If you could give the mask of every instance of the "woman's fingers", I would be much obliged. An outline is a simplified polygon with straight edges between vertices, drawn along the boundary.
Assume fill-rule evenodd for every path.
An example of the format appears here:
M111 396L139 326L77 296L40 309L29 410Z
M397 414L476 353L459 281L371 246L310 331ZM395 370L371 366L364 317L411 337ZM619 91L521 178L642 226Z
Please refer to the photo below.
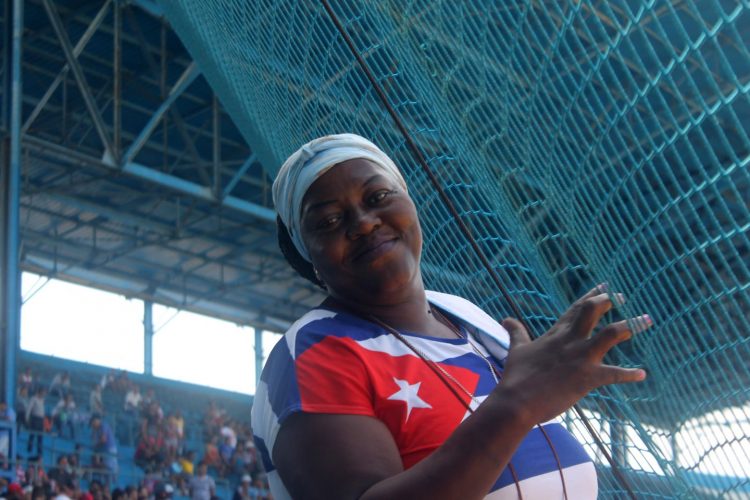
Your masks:
M625 368L608 365L603 365L598 376L599 386L614 384L640 382L646 379L647 375L644 369L637 368Z
M519 347L519 346L527 344L531 341L528 333L524 325L518 320L510 317L502 320L502 325L508 332L510 336L511 348Z
M651 327L653 322L648 314L610 324L603 328L592 340L594 353L600 359L611 349L616 345L631 338L634 333L639 333Z
M563 314L558 321L558 324L564 324L571 328L565 328L580 337L587 337L604 314L614 306L619 306L625 304L625 298L623 294L619 293L614 293L608 296L608 286L605 282L593 288L574 302Z
M608 283L600 283L590 290L585 294L578 299L578 301L582 301L592 297L607 293L608 289Z
M577 337L588 337L593 329L600 320L602 316L608 312L613 306L612 302L607 294L599 294L582 299L576 302L572 307L572 316L569 318L571 334Z

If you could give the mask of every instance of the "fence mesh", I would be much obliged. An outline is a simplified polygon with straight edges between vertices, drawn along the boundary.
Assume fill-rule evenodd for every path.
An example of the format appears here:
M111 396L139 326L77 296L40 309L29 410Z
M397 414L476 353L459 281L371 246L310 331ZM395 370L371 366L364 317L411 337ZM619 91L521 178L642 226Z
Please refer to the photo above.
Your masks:
M536 332L544 332L572 299L603 280L629 296L621 317L649 312L656 327L614 352L611 362L648 369L647 383L606 388L588 397L580 406L638 498L750 497L750 344L747 319L750 314L750 173L750 3L745 0L514 0L491 2L440 0L333 1L333 9L485 254ZM368 136L391 155L403 169L420 212L425 236L424 270L429 287L466 296L499 318L511 312L423 172L323 7L313 1L163 0L167 17L272 175L286 156L303 142L326 133L353 132ZM617 498L626 492L576 414L566 420L598 462L602 498Z

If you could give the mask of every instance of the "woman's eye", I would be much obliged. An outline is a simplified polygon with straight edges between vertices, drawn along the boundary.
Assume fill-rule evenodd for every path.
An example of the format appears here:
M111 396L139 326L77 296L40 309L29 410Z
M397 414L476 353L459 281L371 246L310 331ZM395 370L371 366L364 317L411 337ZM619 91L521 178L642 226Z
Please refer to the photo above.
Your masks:
M340 218L338 215L331 215L320 220L317 225L317 229L325 229L331 227L337 223Z
M389 190L382 190L373 194L370 198L370 202L374 204L376 204L382 201L388 196L394 192L395 191Z

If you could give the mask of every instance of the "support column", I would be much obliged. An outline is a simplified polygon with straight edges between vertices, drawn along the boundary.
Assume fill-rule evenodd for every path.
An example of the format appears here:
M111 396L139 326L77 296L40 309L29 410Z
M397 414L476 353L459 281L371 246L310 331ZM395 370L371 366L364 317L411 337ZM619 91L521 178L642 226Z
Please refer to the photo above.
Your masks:
M257 392L257 388L260 382L263 361L264 357L263 348L263 329L256 327L255 330L255 359L256 381L255 387Z
M20 238L19 223L20 180L21 162L21 115L22 107L21 50L23 23L23 0L5 0L5 31L12 36L6 36L5 43L4 65L6 70L4 81L4 101L2 123L4 127L0 155L0 255L0 344L2 355L0 356L3 398L11 409L14 405L16 378L16 360L20 338L20 297L19 242ZM12 29L7 28L12 18Z
M144 301L144 317L143 321L144 329L144 374L149 376L153 375L153 337L154 333L153 326L153 303L150 301Z

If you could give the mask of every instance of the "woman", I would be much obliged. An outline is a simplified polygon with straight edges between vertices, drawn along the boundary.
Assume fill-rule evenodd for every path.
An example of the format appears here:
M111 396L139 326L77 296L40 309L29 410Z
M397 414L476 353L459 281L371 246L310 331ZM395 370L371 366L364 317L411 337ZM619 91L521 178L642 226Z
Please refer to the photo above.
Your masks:
M601 360L608 350L632 335L627 322L612 323L591 339L589 333L612 304L602 285L578 300L543 337L531 343L521 322L507 318L501 326L473 304L459 297L425 291L420 270L422 236L416 210L400 172L390 159L372 143L354 134L321 137L305 145L287 160L274 183L274 199L279 215L279 242L286 257L300 274L326 288L329 297L295 323L269 356L254 403L252 419L256 445L263 456L274 498L556 498L595 498L597 489L595 470L584 450L562 426L551 420L599 385L644 380L644 371L604 365ZM646 314L638 322L650 324Z

